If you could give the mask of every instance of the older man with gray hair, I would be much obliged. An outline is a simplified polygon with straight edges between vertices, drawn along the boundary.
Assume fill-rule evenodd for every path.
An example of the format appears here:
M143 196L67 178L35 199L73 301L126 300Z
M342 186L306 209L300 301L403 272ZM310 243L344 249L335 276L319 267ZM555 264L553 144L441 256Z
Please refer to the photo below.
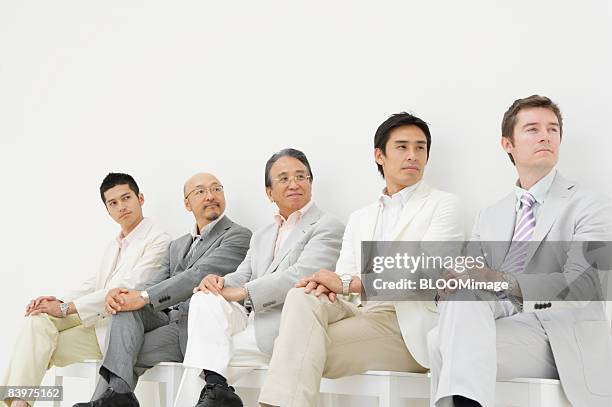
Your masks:
M278 334L281 313L287 292L301 279L322 268L332 267L339 256L344 226L340 221L319 209L311 199L312 180L313 176L308 160L302 152L294 149L285 149L269 157L265 169L265 188L267 196L278 208L272 223L254 233L245 259L236 271L223 277L218 275L208 275L201 282L192 298L189 319L189 336L184 364L195 377L200 372L206 383L201 392L196 407L242 407L242 402L228 382L233 383L244 373L269 362L274 341ZM176 405L193 405L192 400L183 400L180 395ZM195 401L196 393L191 395ZM238 302L244 301L244 306Z

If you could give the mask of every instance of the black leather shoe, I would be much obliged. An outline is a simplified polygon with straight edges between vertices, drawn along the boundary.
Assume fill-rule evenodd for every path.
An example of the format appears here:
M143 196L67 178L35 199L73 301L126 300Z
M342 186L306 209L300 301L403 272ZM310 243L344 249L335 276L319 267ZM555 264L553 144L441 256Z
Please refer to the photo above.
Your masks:
M112 388L108 388L104 394L98 399L90 402L80 403L75 404L73 407L139 407L139 403L133 392L127 393L119 393L115 392Z
M480 403L477 402L471 399L458 395L454 395L453 398L453 402L455 406L456 407L481 407Z
M204 388L202 389L198 403L195 407L243 407L243 404L240 398L235 392L233 387L220 384L206 384Z

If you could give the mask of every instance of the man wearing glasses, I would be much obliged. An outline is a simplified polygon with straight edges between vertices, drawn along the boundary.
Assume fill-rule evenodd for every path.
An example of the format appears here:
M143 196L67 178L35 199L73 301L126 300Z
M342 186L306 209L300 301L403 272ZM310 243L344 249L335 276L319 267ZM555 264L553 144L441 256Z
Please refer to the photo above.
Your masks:
M374 159L386 185L374 203L353 213L348 221L338 262L302 279L288 294L282 315L280 328L269 370L259 398L260 405L289 407L318 405L321 376L335 378L357 374L370 370L425 372L428 365L426 334L435 325L436 315L433 301L371 301L361 307L337 297L338 294L361 294L362 241L423 241L442 242L463 240L458 198L452 194L432 188L422 179L429 156L431 137L428 125L421 119L405 112L393 115L379 126L374 137Z
M140 375L161 361L182 362L187 341L187 318L193 287L197 286L204 276L211 274L224 275L235 270L246 254L251 234L249 230L235 223L224 215L225 201L222 184L213 174L201 173L193 176L184 184L184 205L194 216L196 223L191 233L185 235L171 242L160 272L151 280L137 290L118 288L109 291L106 297L107 311L113 314L107 342L107 352L100 370L100 378L92 402L75 404L78 406L139 406L138 401L133 393Z
M234 383L241 375L269 362L274 341L278 334L281 313L287 292L301 279L320 269L333 266L339 255L344 226L340 221L320 210L311 200L312 172L306 156L299 150L285 149L271 156L265 167L265 187L268 198L278 206L278 213L274 215L274 222L254 233L245 259L235 272L225 276L207 275L194 290L189 317L189 339L183 365L194 369L186 369L183 388L194 388L194 392L182 391L176 406L221 407L240 407L244 404L227 383ZM196 402L197 392L201 386L198 374L207 381ZM189 385L195 382L199 387ZM244 301L244 306L237 302Z

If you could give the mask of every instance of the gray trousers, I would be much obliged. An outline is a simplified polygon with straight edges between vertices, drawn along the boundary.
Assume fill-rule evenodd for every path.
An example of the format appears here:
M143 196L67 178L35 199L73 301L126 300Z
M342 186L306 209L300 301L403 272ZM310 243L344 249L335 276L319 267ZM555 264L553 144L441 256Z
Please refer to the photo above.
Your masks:
M112 317L107 337L106 352L100 371L101 378L94 393L93 400L97 399L108 388L109 372L121 378L134 390L141 375L148 369L160 362L182 362L185 353L187 319L175 311L168 313L153 310L151 306L147 306L136 311L118 313Z
M533 313L518 313L500 301L445 301L439 303L438 309L440 314L438 326L428 334L428 343L432 378L431 383L431 405L437 407L453 407L452 395L461 395L477 401L483 406L494 406L496 379L502 378L523 377L558 379L558 374L548 338L540 322Z

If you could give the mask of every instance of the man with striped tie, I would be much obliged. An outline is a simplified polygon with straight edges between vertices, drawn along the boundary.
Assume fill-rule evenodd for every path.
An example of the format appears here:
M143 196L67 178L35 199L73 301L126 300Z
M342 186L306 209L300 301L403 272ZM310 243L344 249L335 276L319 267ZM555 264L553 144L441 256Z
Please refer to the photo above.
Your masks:
M546 97L534 95L514 102L503 117L501 145L508 154L518 173L518 181L508 196L480 213L473 229L471 246L476 246L487 262L487 267L475 273L479 280L504 282L508 285L504 291L495 293L458 291L447 295L439 304L439 325L427 335L432 378L431 405L437 407L494 406L496 378L526 377L560 379L567 398L575 406L612 406L612 393L609 381L612 376L612 340L602 301L584 301L580 304L550 301L547 293L572 292L567 282L585 280L593 268L580 263L578 253L571 250L575 243L612 241L612 205L609 198L588 192L575 183L567 180L556 170L563 127L562 117L558 106Z

